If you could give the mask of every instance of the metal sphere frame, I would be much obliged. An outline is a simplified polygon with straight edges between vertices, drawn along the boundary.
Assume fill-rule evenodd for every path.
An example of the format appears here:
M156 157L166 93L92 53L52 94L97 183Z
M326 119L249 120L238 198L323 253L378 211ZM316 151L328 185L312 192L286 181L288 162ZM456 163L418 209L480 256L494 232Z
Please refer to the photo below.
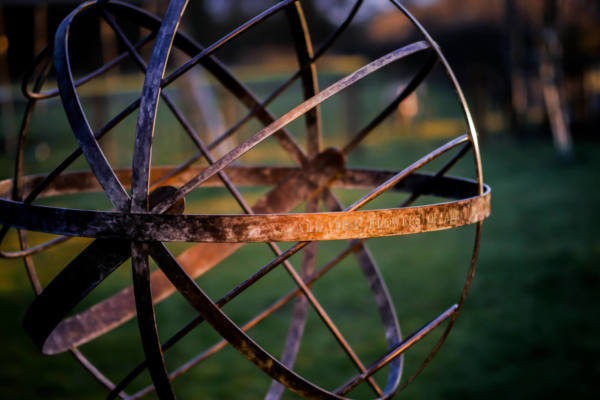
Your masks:
M171 381L229 344L274 379L266 398L279 399L285 387L306 398L341 399L364 381L379 399L390 399L409 384L433 358L451 330L462 307L473 278L480 245L482 222L490 213L490 188L484 184L476 131L461 88L437 44L415 18L397 0L389 0L420 32L424 39L402 47L375 60L321 91L318 87L315 64L353 20L364 0L357 0L342 23L318 50L314 51L300 1L282 0L205 48L178 30L188 0L171 0L163 19L124 2L99 0L82 3L61 22L52 45L42 51L25 77L22 88L28 101L20 133L14 178L0 181L0 244L12 227L17 229L21 251L0 251L2 258L22 258L37 297L26 313L23 326L45 355L70 351L89 372L109 390L108 398L137 399L155 390L161 399L175 398ZM465 283L458 301L417 331L403 338L389 292L365 241L372 237L403 235L451 228L476 223L474 247ZM399 171L346 168L345 157L409 96L415 91L438 62L444 67L458 97L467 127L466 132ZM365 366L311 290L311 285L349 255L354 253L375 298L389 350L372 364ZM372 121L357 132L342 149L322 149L320 103L385 66L421 51L430 55L416 75ZM284 13L291 28L299 66L293 75L262 102L215 57L214 52L277 13ZM215 79L249 109L245 116L210 144L205 144L170 96L163 89L200 63ZM57 168L45 175L23 176L23 162L29 124L37 102L59 96L79 145ZM309 307L313 307L358 371L335 389L324 389L293 371ZM146 74L141 96L95 132L91 129L76 89L113 68L128 57ZM127 51L81 79L73 79L69 57L69 33L73 22L86 13L95 13L110 25ZM110 381L77 348L137 316L145 359L117 384ZM276 257L215 302L193 280L248 242L265 242ZM220 308L281 264L298 287L239 327ZM151 167L152 139L159 100L164 102L199 150L195 156L174 167ZM132 170L113 170L97 142L134 111L138 110ZM245 332L293 299L295 304L283 355L279 361L260 346ZM72 237L89 237L95 240L77 256L43 289L30 256L66 242ZM185 196L199 187L224 186L242 207L243 215L184 215ZM208 322L224 339L173 371L166 371L163 354L202 322ZM160 342L153 306L178 290L199 315L166 341ZM132 261L133 285L79 313L70 315L75 306L93 289L130 257ZM35 205L37 198L102 190L113 204L114 211L93 211ZM272 135L295 163L295 167L233 166L233 162ZM425 361L402 383L403 352L447 320L446 328ZM266 107L296 81L300 80L305 101L277 118ZM217 160L210 152L253 118L265 127ZM323 267L317 270L315 241L348 239L348 247ZM359 210L387 190L411 193L410 197L396 209ZM474 157L476 180L445 176L448 171L470 151ZM115 18L123 18L152 32L137 43L130 42ZM298 145L285 126L304 115L306 121L307 151ZM273 186L272 190L251 207L239 192L239 186ZM330 189L335 188L369 189L369 193L345 207ZM125 393L128 384L147 368L154 384L131 395ZM415 172L421 167L448 152L456 153L435 175ZM167 77L165 72L172 46L191 57ZM60 237L33 247L28 245L25 230L56 234ZM199 242L176 257L162 242ZM64 172L81 155L86 158L92 172ZM447 198L445 203L409 206L423 194ZM58 90L42 91L52 64L56 72ZM371 375L389 365L387 384L381 388ZM148 65L138 51L153 40L153 49ZM303 256L299 273L288 259L302 250ZM274 242L298 242L283 252ZM294 214L291 210L304 202L308 211ZM206 168L193 165L203 157L209 163ZM150 274L149 257L160 267ZM321 203L330 211L318 212Z

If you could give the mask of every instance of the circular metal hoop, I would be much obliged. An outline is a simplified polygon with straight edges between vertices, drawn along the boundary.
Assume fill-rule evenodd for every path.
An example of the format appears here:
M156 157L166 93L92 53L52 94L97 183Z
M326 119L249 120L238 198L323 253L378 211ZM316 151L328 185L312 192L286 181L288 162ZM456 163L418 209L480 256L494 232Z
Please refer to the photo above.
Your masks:
M424 40L403 46L373 61L326 88L319 90L315 63L344 32L364 2L356 0L344 21L315 52L299 0L282 0L207 47L202 47L178 30L188 1L172 0L162 19L120 1L89 1L80 5L61 22L53 44L40 53L23 81L22 91L29 100L21 129L14 179L0 181L0 245L11 226L18 229L21 251L0 252L2 258L23 258L37 296L24 320L25 329L46 355L70 351L110 392L108 397L139 398L155 389L160 398L175 398L170 381L229 344L274 379L266 398L278 399L285 387L307 398L340 399L364 381L378 398L391 398L412 381L435 355L449 333L464 303L475 269L481 234L481 224L490 212L490 188L484 184L476 131L460 86L436 42L398 1L390 0L422 33ZM404 339L385 283L364 241L369 238L412 234L452 228L477 223L473 255L460 299L421 329ZM466 132L399 171L347 168L345 157L409 95L415 91L437 63L443 66L456 90L465 118ZM354 252L374 297L389 350L372 364L365 366L313 293L310 285ZM322 149L320 104L389 64L423 51L430 57L390 104L340 149ZM284 13L291 28L299 69L262 102L215 57L214 52L278 13ZM200 63L227 90L249 109L248 114L210 144L205 144L172 99L163 89ZM36 102L59 95L79 147L48 175L23 177L23 159L29 124ZM314 309L358 371L335 390L319 387L293 370L309 306ZM76 89L109 70L130 57L145 75L142 95L96 132L91 129ZM119 326L136 315L146 359L117 384L111 382L76 348ZM106 21L127 51L76 81L70 67L69 34L74 21L89 12ZM194 280L248 242L265 242L276 257L214 303ZM298 287L241 327L233 322L220 308L281 264ZM197 155L174 167L151 166L152 140L159 101L165 103L199 151ZM245 332L289 301L296 301L284 351L280 360L268 353ZM97 141L138 109L132 170L114 170L107 160ZM162 355L205 320L223 337L223 341L174 371L168 372ZM66 242L71 237L90 237L95 241L75 257L43 290L30 256ZM224 186L238 203L244 214L226 215L184 215L184 198L199 187ZM199 315L171 338L160 344L153 306L178 290ZM132 286L74 316L69 313L94 288L130 257L132 261ZM233 166L234 162L272 135L297 165L293 167ZM35 199L94 191L104 192L115 209L111 211L94 211L34 205ZM403 352L445 321L450 321L428 357L402 385ZM254 118L265 127L220 158L215 160L210 151ZM301 82L304 101L278 118L271 114L266 107L297 80ZM348 239L348 248L317 271L316 262L316 241ZM412 195L396 209L361 210L366 204L387 191L403 191ZM468 151L474 156L476 181L445 175ZM120 17L151 31L138 42L131 43L115 19ZM370 192L346 207L332 193L333 188L365 189ZM130 382L147 368L154 384L129 397L124 391ZM286 126L302 116L306 120L306 152L295 141ZM273 188L254 205L249 205L237 189L242 186ZM29 249L24 230L50 233L63 236ZM189 60L165 77L166 66L173 46L190 56ZM446 153L455 154L436 174L423 174L416 171ZM162 242L199 242L175 257ZM64 172L81 154L86 158L92 172ZM449 200L444 203L410 206L420 195L435 195ZM52 59L59 89L43 91ZM390 366L386 386L380 388L371 376L385 366ZM153 40L153 52L147 65L138 50ZM289 258L300 251L304 252L300 272L290 264ZM274 242L298 242L283 252ZM149 257L157 263L160 269L150 274ZM193 164L203 157L209 164L202 169ZM303 203L307 212L290 212ZM319 212L321 203L330 211Z

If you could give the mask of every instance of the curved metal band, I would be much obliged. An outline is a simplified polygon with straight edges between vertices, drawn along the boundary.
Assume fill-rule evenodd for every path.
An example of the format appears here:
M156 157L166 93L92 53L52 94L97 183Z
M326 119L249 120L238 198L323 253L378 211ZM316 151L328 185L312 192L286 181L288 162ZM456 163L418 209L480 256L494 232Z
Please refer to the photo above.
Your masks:
M425 190L422 194L452 199L459 199L478 195L473 180L458 177L446 176L435 177L431 174L414 172L391 189L395 191L410 193L423 189ZM275 186L287 177L293 174L300 173L303 169L296 167L266 166L229 166L224 170L236 186L246 187L265 186ZM40 193L39 198L47 198L55 196L82 193L98 192L103 189L90 171L69 171L60 175ZM344 170L341 174L337 175L335 180L329 184L329 188L350 189L370 189L393 176L396 171L378 169L352 168ZM203 171L205 167L196 166L191 168L181 175L165 181L165 185L177 186L183 182ZM33 189L44 179L44 174L21 177L20 189L24 194ZM0 180L0 201L10 199L13 185L13 179ZM175 167L171 166L157 166L152 168L152 176L159 178L163 176L168 176ZM114 171L119 178L128 188L131 181L131 169L118 169ZM223 187L223 183L216 175L204 182L202 187Z
M478 143L478 137L474 122L464 94L452 69L438 45L426 29L422 25L408 10L408 9L397 0L389 0L396 8L402 12L421 33L431 47L437 54L446 71L446 72L459 99L465 122L468 128L469 139L473 145L473 155L475 163L475 170L479 187L479 192L481 195L484 191L484 186L481 156Z
M438 204L403 208L359 211L349 212L240 215L180 215L158 214L132 214L56 208L26 204L5 199L0 201L0 223L24 229L62 235L89 237L103 239L116 239L176 242L180 241L201 242L227 242L231 243L246 242L293 241L350 239L410 234L451 228L480 221L489 216L490 190L487 186L483 195L471 196L476 182L455 178L441 177L435 179L447 186L454 182L462 182L463 189L468 188L467 198Z
M490 191L488 186L483 195L439 204L404 208L330 213L271 214L255 215L175 215L153 214L126 214L67 209L56 209L19 203L6 200L0 202L0 211L5 215L0 218L1 223L24 229L62 235L109 239L174 242L212 242L225 243L309 241L351 239L412 234L452 228L481 221L489 215Z
M35 87L31 89L29 87L33 78L36 69L46 60L51 56L52 50L51 46L46 46L34 59L25 74L21 86L21 91L24 96L29 99L42 100L53 98L59 95L59 89L52 89L45 91L40 91ZM102 75L123 62L130 55L126 52L123 52L100 67L81 78L75 82L75 87L79 87L97 77ZM140 49L152 40L156 35L157 31L152 31L133 46L137 49Z
M131 212L146 212L148 208L148 199L152 141L161 88L161 84L176 32L187 4L187 0L176 0L170 2L153 47L153 51L145 74L145 78L142 90L140 108L137 121L132 165L136 168L132 169L131 199Z
M132 174L130 212L146 213L148 209L149 200L150 156L157 108L161 89L160 85L171 50L174 38L187 4L189 0L172 0L169 4L157 35L144 80L136 130ZM170 383L165 363L155 317L153 295L151 290L150 270L148 256L153 247L162 246L155 243L151 244L131 240L131 253L134 294L140 335L150 374L158 395L162 399L176 399ZM103 177L98 177L101 182ZM160 268L164 267L159 263Z
M457 94L466 124L468 128L469 139L472 145L476 177L478 184L478 192L480 196L488 189L483 180L483 176L481 156L478 143L478 136L472 116L461 87L450 65L443 54L439 46L429 33L413 15L397 0L390 0L390 3L402 12L421 33L438 56ZM463 305L470 288L471 283L475 272L481 240L482 221L478 221L474 246L469 271L467 275L467 279L463 288L457 309L452 315L450 322L439 340L423 362L416 370L406 381L403 385L396 389L389 397L390 398L407 387L424 369L437 353L446 339L454 325Z
M58 86L65 111L74 134L92 170L99 181L112 204L121 211L129 210L129 196L117 178L102 151L87 120L76 90L69 59L70 57L68 48L69 32L71 25L76 17L86 10L97 5L96 1L90 1L80 5L65 18L58 27L55 37L54 50L54 57Z

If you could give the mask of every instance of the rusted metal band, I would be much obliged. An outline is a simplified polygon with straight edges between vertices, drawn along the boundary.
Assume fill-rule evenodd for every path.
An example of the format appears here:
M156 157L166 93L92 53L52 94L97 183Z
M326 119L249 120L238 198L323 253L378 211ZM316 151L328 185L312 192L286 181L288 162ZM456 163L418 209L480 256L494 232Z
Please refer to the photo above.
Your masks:
M395 186L392 190L411 193L424 186L427 190L421 194L454 199L476 196L478 190L473 181L457 177L443 176L435 178L431 174L415 172ZM293 173L302 171L297 167L251 166L230 166L224 170L236 186L245 187L274 186ZM69 171L57 176L37 198L48 198L54 196L102 191L102 189L92 173L88 171ZM330 185L331 188L348 189L369 189L393 176L396 171L376 169L353 168L344 170ZM20 181L19 190L25 195L45 179L46 174L24 176ZM165 185L177 186L187 181L190 176L195 176L206 167L190 167L186 172L165 181ZM10 199L13 185L13 179L0 180L0 199ZM169 174L177 167L169 166L152 167L152 177L158 179ZM126 187L130 187L131 177L131 169L119 169L114 171L119 179ZM216 175L203 183L202 187L222 187L223 183Z
M43 92L34 88L30 90L29 86L34 79L35 70L46 60L51 56L52 48L49 44L35 57L30 66L26 71L22 81L21 90L22 94L28 99L44 100L55 97L59 95L59 89L51 89ZM75 82L75 86L79 87L116 67L129 57L127 52L123 52L99 68L79 79ZM135 48L139 49L143 47L155 38L157 31L152 31L135 44Z
M172 0L169 4L158 32L145 76L136 129L131 188L130 212L146 213L149 203L150 156L157 108L161 90L160 85L172 47L173 40L187 4L189 0ZM165 246L161 244L131 241L131 256L134 294L138 323L142 345L148 364L148 370L160 399L175 399L175 395L170 384L156 321L151 283L149 256L151 248ZM135 51L116 25L112 27L125 41L133 58L138 61L144 70L145 65L141 58L135 58ZM107 194L117 208L122 197L118 194ZM91 164L91 160L80 139L83 153ZM97 178L103 186L107 187L101 176Z
M484 194L438 204L392 209L371 210L350 212L247 215L191 215L135 214L55 208L21 203L8 200L0 200L0 223L24 229L61 235L89 237L103 239L116 239L175 242L183 241L198 242L250 242L328 240L361 238L411 234L452 228L481 221L489 215L490 205L490 189L486 186ZM435 178L442 181L469 181L456 178ZM470 185L478 185L473 180Z
M96 2L90 1L80 5L65 18L58 27L55 37L54 48L54 61L57 78L58 87L63 105L73 132L93 172L102 185L106 194L115 207L122 211L129 209L129 197L126 191L115 175L96 139L85 114L77 93L70 65L69 43L69 33L72 23L78 15L91 7L96 6Z

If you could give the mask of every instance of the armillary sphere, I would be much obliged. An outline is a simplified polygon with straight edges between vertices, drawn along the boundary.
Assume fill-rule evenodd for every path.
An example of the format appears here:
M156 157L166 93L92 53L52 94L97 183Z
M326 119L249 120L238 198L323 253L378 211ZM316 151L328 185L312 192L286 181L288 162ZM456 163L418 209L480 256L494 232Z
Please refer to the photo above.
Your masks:
M480 241L482 221L490 214L490 188L484 184L476 131L462 91L438 45L414 17L397 0L389 0L419 31L423 39L400 47L372 61L320 91L316 63L335 44L365 2L356 0L339 26L320 47L314 51L300 0L281 0L205 48L178 29L188 1L172 0L162 19L121 1L88 1L78 6L62 21L51 44L37 58L24 80L23 91L28 100L20 135L14 178L0 181L0 206L1 240L11 228L17 229L21 250L1 252L4 258L23 258L37 296L25 315L24 328L45 355L70 351L89 372L109 390L108 398L137 399L155 390L160 399L175 398L172 381L229 344L273 380L266 398L279 399L285 388L306 398L343 399L361 383L370 386L375 398L392 398L415 378L435 355L455 323L473 278ZM458 227L476 223L474 246L466 280L458 301L411 335L403 337L387 287L365 242L369 238L413 234ZM345 158L419 86L437 64L445 70L464 114L465 132L410 164L392 171L348 167ZM313 284L351 254L355 256L374 298L388 350L366 365L314 294ZM426 61L386 106L366 125L349 134L350 140L336 148L321 148L321 103L384 67L418 53L427 53ZM297 70L269 96L261 100L216 57L215 52L279 13L284 15L290 27L298 63ZM247 109L247 114L210 143L205 143L165 88L199 65ZM48 174L22 176L29 121L38 102L59 96L79 146ZM355 367L355 374L334 387L323 388L293 370L309 308L313 308ZM128 58L145 74L141 95L102 126L92 131L77 90ZM78 348L136 317L145 358L117 383L111 381L84 356ZM89 74L75 80L70 63L69 37L77 34L74 23L85 16L106 21L126 51ZM275 257L214 302L195 280L249 242L266 243ZM296 287L243 325L235 323L221 308L275 269L285 269ZM197 149L197 154L175 166L151 166L151 152L159 102L167 106ZM247 331L290 301L295 303L282 357L272 356ZM98 142L130 115L137 113L132 169L113 169ZM93 238L91 243L75 257L43 288L31 256L60 245L74 237ZM223 339L172 371L165 367L164 354L202 323L208 323ZM178 291L198 315L164 342L159 338L154 305ZM225 187L242 209L238 214L185 214L185 196L208 187ZM133 285L82 311L72 311L100 283L130 258ZM102 190L113 207L103 211L36 205L36 199L60 195L72 195ZM294 166L255 166L235 161L272 136L287 153ZM445 322L445 330L426 359L408 378L402 378L404 352ZM278 117L267 106L299 80L304 101ZM213 156L212 151L251 121L258 121L263 127L220 157ZM318 241L347 240L347 248L318 269L316 253ZM364 206L388 190L409 193L408 199L395 208L363 210ZM445 175L468 152L474 158L475 180ZM266 186L272 188L251 206L237 187ZM366 194L347 206L333 193L336 188L367 190ZM151 32L136 42L130 40L119 24L126 20ZM153 384L135 393L127 394L129 384L147 369ZM59 235L54 239L29 248L26 230ZM446 153L453 156L433 175L416 171ZM302 146L293 138L288 125L302 116L306 133ZM167 63L174 47L190 57L167 75ZM164 245L168 242L196 242L176 256ZM445 198L446 202L411 206L422 194ZM90 171L66 171L81 155L88 161ZM385 386L379 386L372 375L387 366L388 374ZM302 251L301 266L296 270L289 258ZM57 89L43 89L50 76L56 77ZM148 63L141 55L141 49L153 45ZM275 242L294 242L283 252ZM151 273L150 258L159 268Z

